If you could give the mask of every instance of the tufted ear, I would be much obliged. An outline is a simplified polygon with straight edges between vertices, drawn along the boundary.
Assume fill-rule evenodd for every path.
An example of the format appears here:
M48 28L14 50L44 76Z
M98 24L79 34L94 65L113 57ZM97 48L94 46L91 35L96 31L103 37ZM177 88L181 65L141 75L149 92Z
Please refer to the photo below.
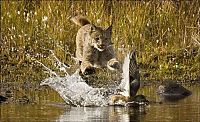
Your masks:
M111 25L106 29L106 33L110 35L111 37L112 33L112 25Z
M93 24L90 28L90 33L95 32L96 28Z

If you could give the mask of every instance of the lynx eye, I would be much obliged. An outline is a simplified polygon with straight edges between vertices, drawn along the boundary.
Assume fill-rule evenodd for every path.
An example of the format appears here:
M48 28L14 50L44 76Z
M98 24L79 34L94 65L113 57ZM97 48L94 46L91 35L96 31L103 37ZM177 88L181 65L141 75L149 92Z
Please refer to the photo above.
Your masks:
M98 41L98 40L101 38L97 37L94 39Z

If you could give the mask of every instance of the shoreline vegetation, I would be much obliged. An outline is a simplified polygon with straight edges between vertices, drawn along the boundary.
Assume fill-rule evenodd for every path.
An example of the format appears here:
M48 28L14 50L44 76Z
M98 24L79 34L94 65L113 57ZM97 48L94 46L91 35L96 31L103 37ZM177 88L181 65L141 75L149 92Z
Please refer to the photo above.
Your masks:
M150 1L128 1L107 0L77 1L68 0L60 1L43 1L38 0L34 1L1 1L1 14L0 63L1 67L0 76L0 82L5 83L18 82L16 83L33 82L37 83L50 76L48 72L51 70L62 76L67 75L62 71L69 70L74 72L73 67L76 68L75 63L75 39L77 31L80 28L68 20L73 16L81 14L85 16L93 23L98 26L107 27L113 22L113 31L112 39L117 56L121 62L128 51L134 48L137 50L137 60L140 68L141 80L146 81L158 81L175 80L184 82L200 80L200 4L199 0L183 1L160 1L156 0ZM118 75L113 76L114 73L101 72L106 70L99 70L99 79L110 80ZM66 68L62 69L61 70L61 65Z

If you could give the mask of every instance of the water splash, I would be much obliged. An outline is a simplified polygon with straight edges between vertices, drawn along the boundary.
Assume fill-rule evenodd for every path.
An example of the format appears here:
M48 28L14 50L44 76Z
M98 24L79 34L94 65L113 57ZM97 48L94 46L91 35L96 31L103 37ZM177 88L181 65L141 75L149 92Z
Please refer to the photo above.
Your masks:
M123 78L121 84L115 88L108 88L110 89L102 88L94 88L88 85L85 81L79 74L79 70L77 70L74 74L70 75L67 75L64 77L57 76L53 77L46 78L41 84L42 85L47 85L54 89L55 91L59 93L59 95L63 98L66 103L71 105L78 106L106 106L110 104L111 104L110 97L116 93L116 91L120 89L121 92L119 93L125 96L130 96L129 76L129 62L130 64L129 53L125 58L123 66ZM120 104L126 104L124 103L117 103Z
M73 105L76 106L104 106L108 105L109 96L113 93L114 90L102 88L94 88L90 86L82 79L77 70L74 74L70 76L70 75L63 77L58 77L60 76L45 79L41 84L42 85L47 85L54 89L56 91L57 91L67 104Z

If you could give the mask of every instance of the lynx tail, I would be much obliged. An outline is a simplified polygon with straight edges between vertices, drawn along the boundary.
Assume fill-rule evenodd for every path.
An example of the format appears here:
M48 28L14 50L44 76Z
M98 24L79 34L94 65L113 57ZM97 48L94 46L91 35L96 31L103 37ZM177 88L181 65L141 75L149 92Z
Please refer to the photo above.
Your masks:
M84 17L82 16L74 16L76 17L72 17L70 20L76 24L80 26L83 26L89 24L91 23Z

